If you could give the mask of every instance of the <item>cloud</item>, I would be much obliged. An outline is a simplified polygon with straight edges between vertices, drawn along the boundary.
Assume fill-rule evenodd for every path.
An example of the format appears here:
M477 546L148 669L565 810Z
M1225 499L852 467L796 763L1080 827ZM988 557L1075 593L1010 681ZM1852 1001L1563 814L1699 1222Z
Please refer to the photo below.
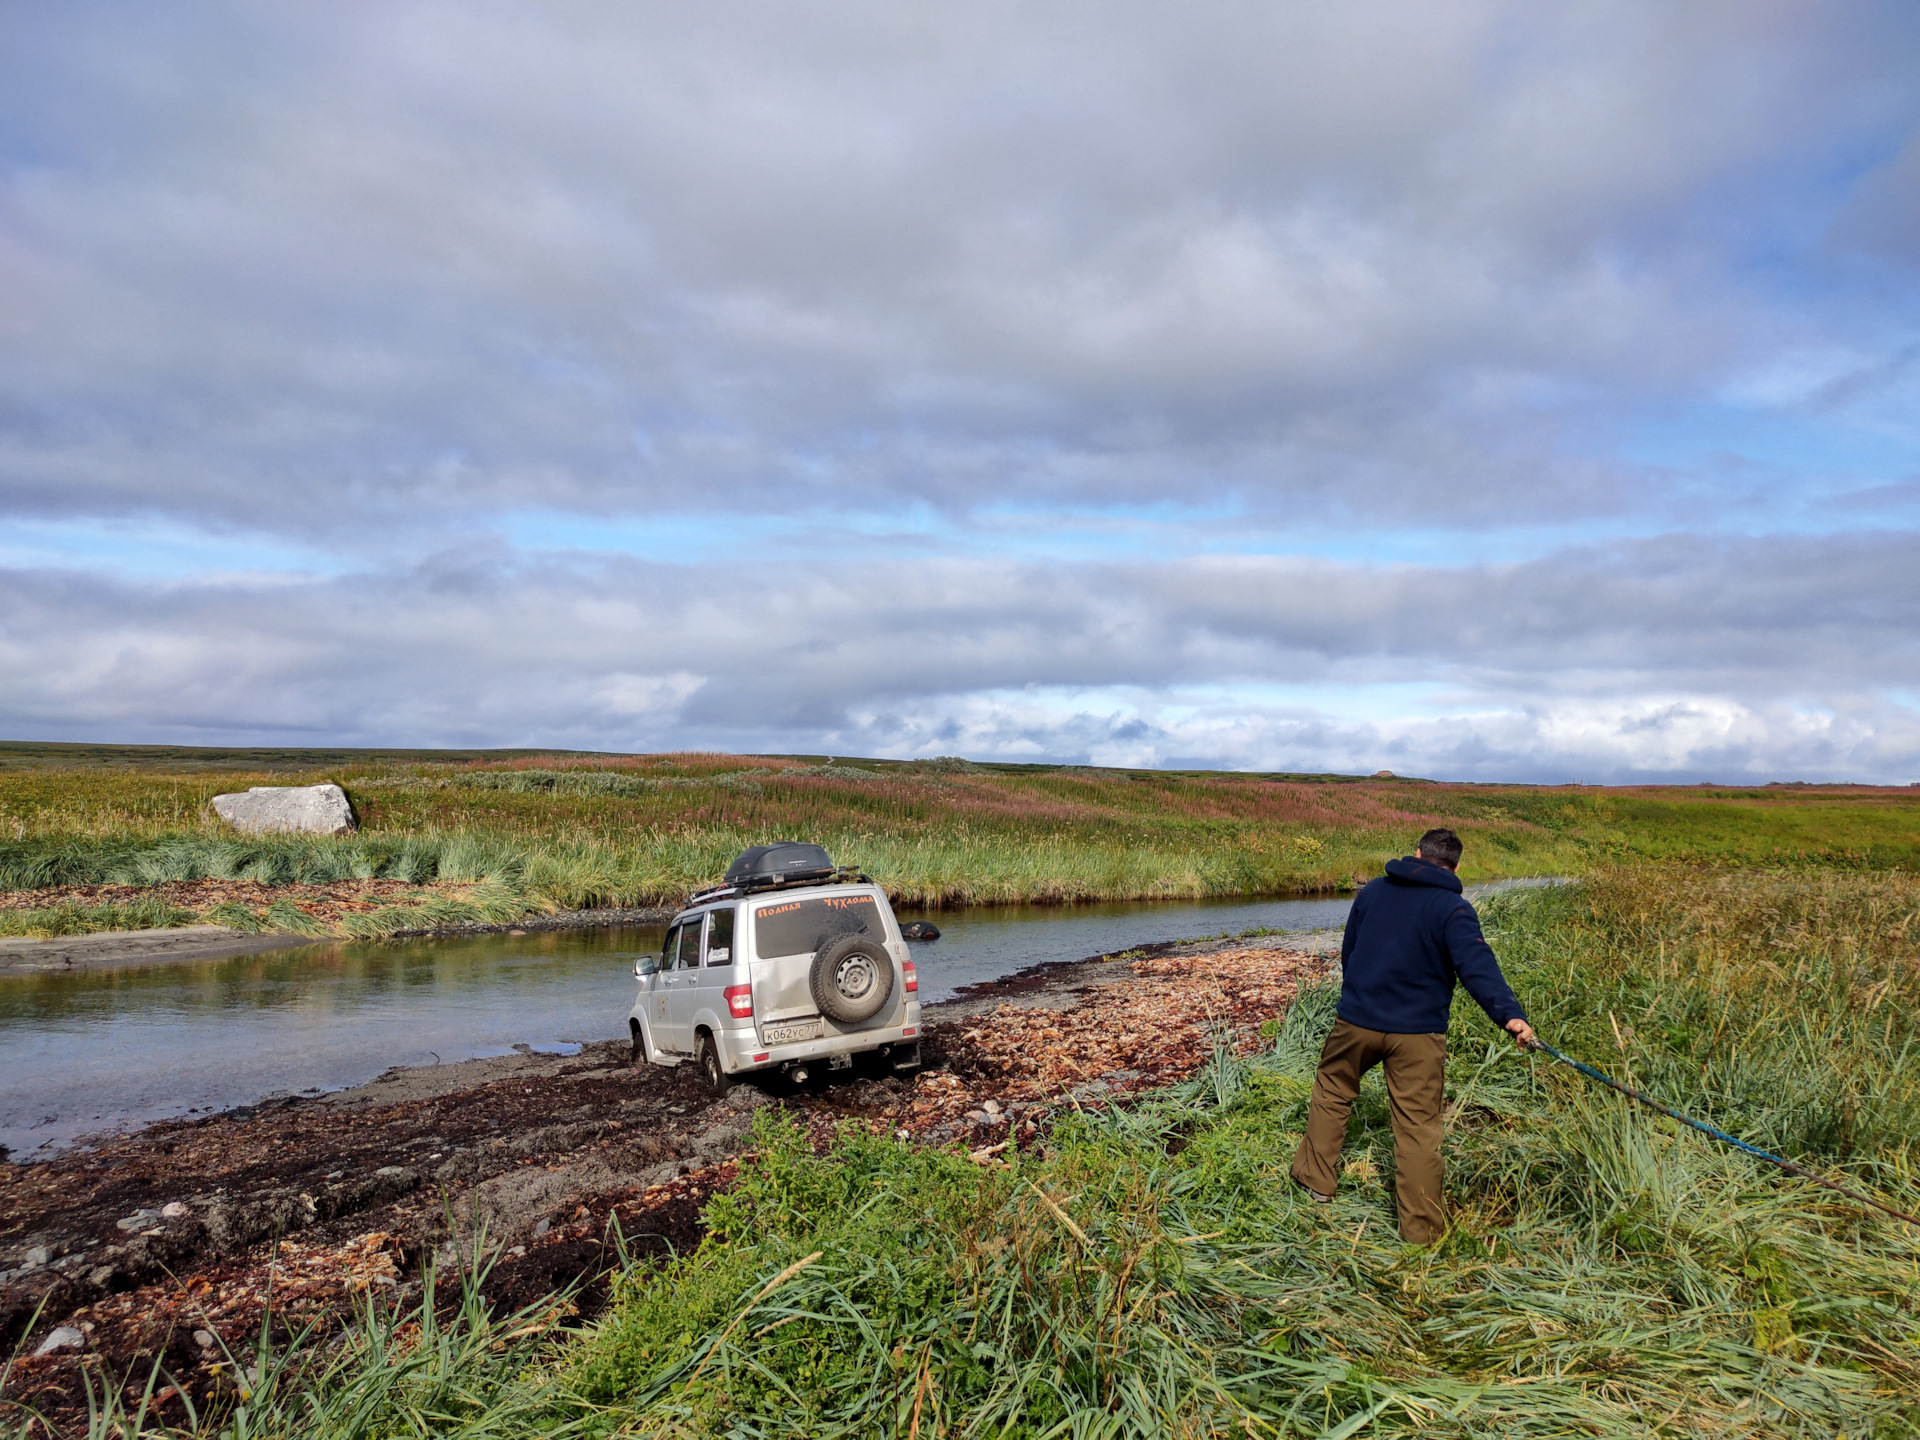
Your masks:
M22 19L0 87L0 286L0 504L39 516L157 513L371 549L530 504L593 514L699 510L719 503L820 511L924 501L956 522L1007 497L1062 507L1226 495L1271 524L1312 514L1443 525L1563 521L1659 503L1667 477L1608 457L1595 439L1653 398L1703 393L1764 354L1872 343L1752 267L1778 251L1780 204L1839 214L1835 163L1912 125L1913 15L1897 5L1832 15L1809 5L1458 6L1290 13L1214 4L1172 18L1153 6L968 7L953 11L729 5L688 12L418 3L305 17L216 4L157 12L81 5ZM1885 211L1878 170L1862 181L1861 214Z
M11 734L134 734L155 740L546 744L622 749L681 746L893 754L965 753L1142 763L1217 763L1268 769L1380 769L1496 778L1753 777L1785 765L1853 778L1902 779L1920 764L1920 720L1886 693L1920 691L1920 535L1733 543L1704 558L1690 542L1644 542L1503 568L1378 567L1256 558L1084 566L872 557L853 567L768 567L755 576L632 560L460 555L409 569L311 581L116 583L69 572L0 572L0 667L16 679L0 711Z
M1911 180L1920 152L1920 12L1893 2L1836 10L1795 1L1259 8L1228 3L801 7L756 0L681 9L418 1L308 12L203 0L162 8L83 2L10 14L0 80L0 722L17 735L718 747L1409 771L1494 778L1811 774L1906 779L1916 760L1914 333L1920 322Z

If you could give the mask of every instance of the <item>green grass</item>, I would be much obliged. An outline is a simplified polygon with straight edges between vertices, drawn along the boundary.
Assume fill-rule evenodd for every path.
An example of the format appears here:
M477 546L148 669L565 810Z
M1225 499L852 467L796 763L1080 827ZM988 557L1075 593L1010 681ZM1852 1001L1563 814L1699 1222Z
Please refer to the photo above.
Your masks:
M0 746L0 890L217 877L283 882L382 877L421 883L483 883L534 908L669 904L718 876L740 848L778 838L813 839L878 878L899 903L934 906L1337 892L1372 874L1431 825L1452 824L1466 837L1465 879L1586 872L1625 859L1684 859L1728 864L1920 869L1920 790L1778 787L1747 790L1474 786L1395 780L972 764L962 761L885 762L704 755L610 757L510 752L233 752L226 770L217 751ZM363 825L355 837L242 840L209 815L207 801L225 790L326 780L345 785Z
M1372 1434L1920 1433L1920 1233L1700 1139L1503 1044L1468 1002L1456 1006L1450 1079L1452 1232L1436 1247L1404 1247L1394 1235L1386 1095L1374 1076L1356 1108L1347 1186L1328 1210L1303 1203L1285 1176L1335 993L1305 993L1268 1050L1124 1112L1068 1119L1048 1156L999 1173L848 1130L818 1159L777 1118L762 1122L762 1160L708 1214L720 1237L689 1262L629 1277L616 1312L574 1354L573 1384L632 1434L908 1434L916 1402L927 1434L1323 1434L1366 1423ZM1910 1063L1920 982L1911 878L1824 874L1724 875L1668 868L1605 873L1574 892L1534 892L1489 906L1497 941L1544 1034L1759 1142L1834 1167L1907 1208L1920 1208L1920 1072ZM767 1281L818 1254L765 1295Z
M69 903L37 908L0 910L0 937L24 937L47 938L88 934L97 932L168 928L194 923L197 917L193 911L155 899L141 898L124 905L108 903L93 905Z
M1449 1235L1427 1248L1395 1238L1386 1096L1376 1073L1355 1105L1343 1188L1330 1208L1304 1203L1285 1178L1335 994L1309 989L1251 1057L1222 1046L1199 1078L1126 1108L1064 1117L1045 1151L994 1170L847 1126L822 1155L778 1112L763 1112L737 1187L708 1205L709 1240L691 1257L626 1270L609 1313L570 1341L532 1353L467 1344L436 1405L359 1411L342 1396L406 1394L405 1349L376 1325L324 1360L319 1379L290 1378L250 1435L1001 1436L1335 1436L1920 1435L1920 1232L1697 1137L1504 1042L1463 997L1450 1035ZM1908 1209L1919 1208L1920 883L1907 874L1789 868L1742 872L1666 864L1602 870L1581 886L1516 893L1487 905L1490 932L1542 1032L1565 1048L1758 1142L1818 1164Z
M183 1426L162 1417L180 1415L180 1402L165 1405L159 1398L171 1380L157 1365L126 1385L93 1371L84 1372L87 1428L58 1431L32 1407L0 1406L0 1440L39 1440L57 1433L84 1435L89 1440L124 1440L175 1435L218 1436L222 1440L291 1440L295 1437L383 1437L456 1435L478 1440L500 1436L537 1437L561 1394L540 1380L534 1367L570 1306L558 1296L496 1318L483 1295L489 1265L477 1257L460 1272L454 1302L397 1311L370 1300L358 1323L336 1338L308 1328L276 1341L280 1320L269 1312L255 1336L218 1337L227 1384L205 1413L193 1405Z

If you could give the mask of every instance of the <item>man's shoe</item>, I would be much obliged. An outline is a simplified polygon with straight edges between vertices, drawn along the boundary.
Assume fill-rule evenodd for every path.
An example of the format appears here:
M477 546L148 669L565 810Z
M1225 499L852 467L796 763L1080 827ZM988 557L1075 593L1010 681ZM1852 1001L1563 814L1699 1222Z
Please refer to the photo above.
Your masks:
M1331 1194L1323 1194L1312 1189L1296 1178L1294 1183L1304 1189L1314 1202L1320 1204L1330 1204L1332 1199Z

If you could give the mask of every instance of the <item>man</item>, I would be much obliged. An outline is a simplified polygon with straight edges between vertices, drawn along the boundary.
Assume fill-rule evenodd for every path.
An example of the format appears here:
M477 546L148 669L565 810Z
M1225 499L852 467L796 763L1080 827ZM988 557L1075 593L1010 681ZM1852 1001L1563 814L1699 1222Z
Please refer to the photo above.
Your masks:
M1330 1201L1338 1185L1338 1165L1350 1111L1363 1075L1378 1063L1385 1067L1395 1145L1395 1193L1402 1239L1415 1243L1431 1243L1445 1230L1441 1147L1446 1035L1456 978L1493 1020L1529 1047L1535 1035L1498 964L1456 874L1463 846L1452 829L1432 829L1421 837L1416 855L1388 862L1385 875L1365 885L1351 907L1342 945L1343 982L1337 1021L1325 1043L1310 1102L1307 1130L1291 1168L1292 1177L1322 1203Z

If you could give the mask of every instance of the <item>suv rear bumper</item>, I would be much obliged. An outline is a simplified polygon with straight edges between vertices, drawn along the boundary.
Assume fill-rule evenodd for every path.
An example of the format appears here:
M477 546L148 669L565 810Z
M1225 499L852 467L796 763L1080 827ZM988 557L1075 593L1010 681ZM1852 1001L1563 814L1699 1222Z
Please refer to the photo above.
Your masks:
M829 1034L817 1039L775 1046L761 1046L756 1028L729 1029L719 1036L722 1063L730 1074L780 1067L794 1062L815 1060L825 1057L865 1053L885 1047L912 1047L918 1044L921 1034L917 1003L901 1025L864 1030L851 1034Z

